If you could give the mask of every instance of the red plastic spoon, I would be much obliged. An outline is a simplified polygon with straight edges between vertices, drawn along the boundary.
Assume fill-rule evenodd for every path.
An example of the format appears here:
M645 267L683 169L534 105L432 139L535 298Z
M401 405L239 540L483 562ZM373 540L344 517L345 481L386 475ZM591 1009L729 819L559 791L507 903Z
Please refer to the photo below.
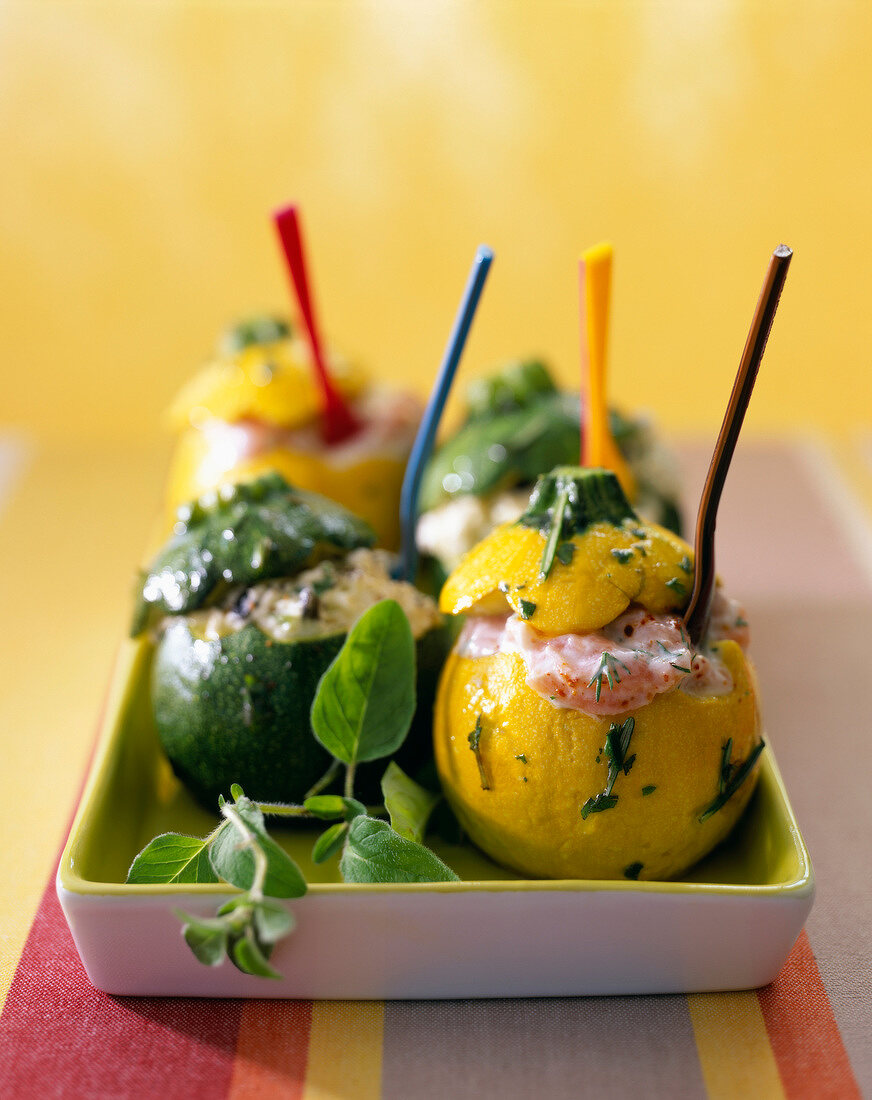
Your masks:
M311 295L297 205L290 205L275 212L274 221L294 287L307 334L316 377L322 396L322 432L325 442L330 445L338 444L353 434L361 426L331 379L325 360Z

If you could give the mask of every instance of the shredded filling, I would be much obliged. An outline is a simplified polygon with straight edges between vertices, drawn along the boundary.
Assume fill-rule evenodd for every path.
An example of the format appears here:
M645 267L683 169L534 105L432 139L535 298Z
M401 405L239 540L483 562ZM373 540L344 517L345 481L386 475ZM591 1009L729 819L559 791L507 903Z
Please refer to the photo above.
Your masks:
M676 615L657 616L635 605L602 629L585 634L544 635L517 615L469 617L457 642L456 651L463 657L475 658L500 653L518 653L526 665L526 683L558 707L580 710L593 715L614 715L646 706L657 694L677 688L694 696L723 696L733 690L733 678L714 647L716 642L729 638L746 649L749 630L740 606L717 590L708 633L700 649L694 649L686 633L683 619Z
M287 642L310 639L347 632L362 614L378 601L388 598L396 600L409 620L413 635L417 638L443 622L433 600L406 582L391 577L393 556L385 550L357 549L338 561L324 561L292 578L282 578L230 589L218 605L189 614L186 618L192 633L203 640L214 640L242 629L251 622L276 641Z

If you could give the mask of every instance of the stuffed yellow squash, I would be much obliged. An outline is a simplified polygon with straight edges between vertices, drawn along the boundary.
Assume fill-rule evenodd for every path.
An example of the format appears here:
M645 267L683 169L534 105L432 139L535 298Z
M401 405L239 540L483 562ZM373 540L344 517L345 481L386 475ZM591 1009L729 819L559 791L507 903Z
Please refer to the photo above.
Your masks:
M467 619L441 676L434 721L435 757L445 794L471 839L498 862L534 877L662 879L679 875L727 836L753 793L762 746L755 674L745 653L749 631L740 607L718 590L707 635L696 648L688 637L683 618L693 575L691 547L669 530L640 520L628 503L614 474L604 470L561 466L539 480L521 520L500 527L467 554L442 588L441 610Z
M178 506L224 484L246 481L268 471L277 471L291 483L339 502L373 526L380 544L394 550L399 543L398 502L405 466L422 412L415 396L372 385L360 368L333 354L329 361L334 384L350 406L360 427L352 436L338 444L326 444L321 430L322 398L312 372L309 347L305 339L283 320L264 316L230 328L219 345L218 356L187 383L171 406L168 419L179 436L169 475L168 505L171 515Z

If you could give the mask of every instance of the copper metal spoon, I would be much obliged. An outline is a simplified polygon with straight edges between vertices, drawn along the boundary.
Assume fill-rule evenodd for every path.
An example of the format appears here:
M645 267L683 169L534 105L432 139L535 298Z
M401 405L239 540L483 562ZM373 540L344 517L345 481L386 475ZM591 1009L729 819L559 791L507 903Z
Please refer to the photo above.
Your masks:
M708 625L715 585L714 539L717 513L723 488L769 335L793 252L782 243L773 252L752 322L730 398L703 489L697 519L695 537L693 586L685 617L688 634L693 644L697 646L705 635Z

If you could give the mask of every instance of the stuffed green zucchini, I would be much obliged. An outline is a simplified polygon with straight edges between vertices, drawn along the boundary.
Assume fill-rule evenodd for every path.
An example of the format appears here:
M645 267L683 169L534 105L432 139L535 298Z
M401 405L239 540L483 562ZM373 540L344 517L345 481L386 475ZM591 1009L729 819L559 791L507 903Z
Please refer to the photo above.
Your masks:
M396 599L409 618L418 649L420 733L414 725L404 747L406 768L415 769L429 754L429 714L445 644L443 623L433 601L406 583L391 578L392 555L371 548L375 535L364 522L326 498L290 486L275 472L249 483L225 487L180 510L175 533L144 573L131 633L150 632L156 642L151 676L154 717L160 740L179 778L203 802L213 807L216 797L237 782L256 800L298 802L326 771L332 759L310 733L309 711L320 678L340 649L350 627L366 609L382 598ZM368 783L362 774L364 797L377 797L378 781Z
M511 363L497 373L474 381L468 388L466 418L459 430L439 447L428 465L421 489L421 514L416 535L420 551L437 559L448 572L458 564L462 555L500 523L517 520L527 505L532 486L540 475L556 466L577 463L580 451L579 394L559 391L545 365L535 359ZM679 486L674 460L644 417L629 417L611 409L610 431L634 478L636 490L634 505L642 516L680 533Z

